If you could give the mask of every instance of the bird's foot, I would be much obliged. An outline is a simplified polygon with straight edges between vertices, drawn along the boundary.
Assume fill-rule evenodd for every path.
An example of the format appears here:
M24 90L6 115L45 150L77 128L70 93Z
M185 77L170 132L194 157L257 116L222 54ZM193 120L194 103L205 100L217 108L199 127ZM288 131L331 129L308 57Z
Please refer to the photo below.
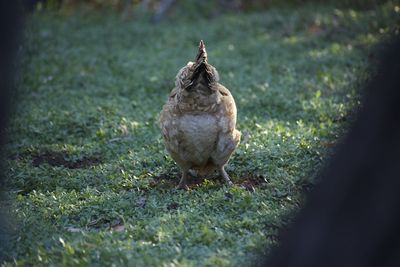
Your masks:
M184 183L179 183L177 187L175 188L178 190L182 190L189 191L189 188L186 183L182 184Z
M188 174L187 170L186 170L182 172L182 176L180 181L176 189L182 189L188 191L189 189L189 187L187 185L187 174Z
M226 183L230 186L234 185L233 184L233 183L230 178L229 176L224 169L223 167L220 171L221 174Z

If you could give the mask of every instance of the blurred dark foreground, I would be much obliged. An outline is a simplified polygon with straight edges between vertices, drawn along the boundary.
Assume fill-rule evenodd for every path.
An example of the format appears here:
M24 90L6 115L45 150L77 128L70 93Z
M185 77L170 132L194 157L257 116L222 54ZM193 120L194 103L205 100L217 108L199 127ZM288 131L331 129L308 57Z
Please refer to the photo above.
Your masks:
M366 86L363 107L341 146L320 175L320 183L310 195L307 203L297 218L292 228L283 234L283 241L280 247L274 250L263 266L276 267L295 266L299 267L336 266L400 266L400 176L399 172L400 158L400 38L396 38L382 45L382 51L376 66L370 66L375 74Z
M18 47L18 39L20 31L22 27L22 6L17 3L17 1L0 1L0 148L2 148L4 143L4 130L6 126L9 115L9 111L11 110L9 103L13 85L13 79L15 71L14 61L16 52ZM0 262L2 262L3 254L7 244L9 228L9 222L5 219L7 219L4 197L4 187L3 180L4 176L3 171L3 159L0 162ZM0 155L3 155L3 150Z

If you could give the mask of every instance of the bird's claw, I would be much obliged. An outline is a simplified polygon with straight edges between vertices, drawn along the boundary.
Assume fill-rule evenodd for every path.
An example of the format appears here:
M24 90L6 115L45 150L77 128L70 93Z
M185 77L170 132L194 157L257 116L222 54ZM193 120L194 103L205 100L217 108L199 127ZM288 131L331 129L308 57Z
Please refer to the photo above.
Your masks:
M176 190L182 190L189 191L189 186L188 188L187 184L182 184L180 183L176 188Z

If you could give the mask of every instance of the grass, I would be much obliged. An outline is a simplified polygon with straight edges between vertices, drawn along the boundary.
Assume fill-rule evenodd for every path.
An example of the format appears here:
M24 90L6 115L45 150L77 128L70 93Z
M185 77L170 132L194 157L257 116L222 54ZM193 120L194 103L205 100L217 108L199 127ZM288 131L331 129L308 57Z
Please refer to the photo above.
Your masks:
M155 26L140 20L125 20L114 14L98 12L67 15L49 12L36 13L28 19L20 54L18 86L14 97L18 102L9 126L6 153L7 199L1 205L9 209L13 216L4 265L106 266L110 264L136 266L240 266L252 264L279 242L278 230L287 227L304 200L303 191L311 188L317 171L333 151L335 145L346 130L354 110L359 106L359 85L368 75L367 66L371 48L392 28L398 15L394 4L389 3L372 10L357 11L318 6L306 6L299 9L284 8L245 14L226 14L215 18L192 21L181 17ZM179 179L179 170L165 151L158 126L158 114L173 85L176 71L188 61L193 59L200 39L206 40L210 62L219 70L222 83L230 89L236 100L238 108L238 128L244 137L226 169L237 185L229 188L216 177L193 181L190 193L173 190Z

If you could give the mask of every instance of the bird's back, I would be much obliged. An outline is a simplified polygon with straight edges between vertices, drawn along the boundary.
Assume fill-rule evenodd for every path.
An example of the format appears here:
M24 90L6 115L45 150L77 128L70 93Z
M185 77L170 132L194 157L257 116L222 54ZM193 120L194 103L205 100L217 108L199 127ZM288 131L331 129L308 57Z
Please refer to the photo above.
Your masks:
M191 164L193 168L197 167L200 168L206 165L213 152L215 150L219 132L217 119L215 116L208 114L188 114L182 116L178 119L181 142L180 147L180 156L182 157Z
M214 169L222 170L227 161L240 140L240 133L235 129L236 119L236 108L234 100L228 89L218 83L219 76L215 68L208 64L207 60L207 56L203 42L200 42L199 51L195 62L190 62L177 73L175 87L172 91L167 102L164 106L160 116L160 123L166 147L172 157L182 169L184 173L190 169L194 169L199 171L204 174Z

